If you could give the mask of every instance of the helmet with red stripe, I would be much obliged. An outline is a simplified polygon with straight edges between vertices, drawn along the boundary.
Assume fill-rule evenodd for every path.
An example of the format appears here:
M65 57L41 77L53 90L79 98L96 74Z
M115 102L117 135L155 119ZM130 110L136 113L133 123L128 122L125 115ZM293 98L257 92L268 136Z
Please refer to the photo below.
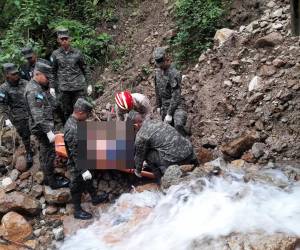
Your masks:
M118 107L123 110L129 111L133 109L134 103L133 98L130 92L128 91L124 91L117 93L115 96L115 100Z

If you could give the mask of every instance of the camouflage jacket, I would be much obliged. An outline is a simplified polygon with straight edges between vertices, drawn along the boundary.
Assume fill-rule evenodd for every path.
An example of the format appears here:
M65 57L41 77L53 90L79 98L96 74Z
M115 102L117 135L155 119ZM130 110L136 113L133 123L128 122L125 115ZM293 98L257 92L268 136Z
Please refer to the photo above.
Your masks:
M136 169L141 170L143 162L146 158L148 152L154 150L158 151L160 158L167 162L176 163L182 161L186 158L193 153L193 147L190 141L178 133L173 127L168 124L158 120L152 120L148 119L143 122L142 126L138 132L136 136L135 143L135 155L134 160Z
M12 122L21 120L26 119L28 119L28 113L25 104L24 94L25 88L28 83L26 80L20 79L18 83L14 84L12 84L6 81L0 87L0 112L8 117Z
M72 173L76 172L80 172L77 167L78 146L78 136L77 131L78 121L72 114L68 119L64 127L64 139L69 159L68 166L69 166Z
M29 114L30 120L30 127L32 134L39 134L43 133L45 134L50 131L54 131L53 111L55 108L53 106L55 102L54 98L46 91L42 89L42 88L35 80L31 80L27 85L25 89L25 93L24 93L26 105Z
M176 70L176 69L173 65L165 71L159 68L157 70L156 68L155 79L156 105L159 108L165 109L166 113L170 115L174 114L175 110L183 104L183 100L181 94L181 80L182 78L180 72Z
M86 89L87 86L90 81L90 73L88 69L83 56L79 50L72 48L66 52L63 48L59 48L53 52L51 56L51 60L53 68L54 85L53 87L62 91L74 91Z
M25 80L30 81L32 79L33 75L33 73L35 65L30 65L27 61L27 63L22 65L20 69L21 78Z

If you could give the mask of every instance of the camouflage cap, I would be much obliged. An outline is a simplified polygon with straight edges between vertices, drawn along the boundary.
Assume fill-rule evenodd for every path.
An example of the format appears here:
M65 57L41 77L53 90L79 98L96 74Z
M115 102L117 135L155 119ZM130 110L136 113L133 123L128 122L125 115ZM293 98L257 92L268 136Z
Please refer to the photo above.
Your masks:
M26 59L30 58L32 57L34 53L32 48L30 47L25 47L21 49L21 52Z
M3 65L3 70L5 74L14 74L19 72L19 71L16 65L12 63L6 63L4 64Z
M92 111L93 107L93 105L89 102L83 98L78 98L75 104L74 105L74 110L80 110L78 111L88 112L88 113Z
M49 62L46 60L42 59L38 59L38 61L36 62L34 70L38 71L44 74L48 77L50 77L52 74L52 67L51 67Z
M153 56L156 61L164 58L166 54L166 49L162 47L159 47L155 49L153 55Z
M57 30L57 34L58 38L69 38L69 30L65 28L60 28L62 29Z

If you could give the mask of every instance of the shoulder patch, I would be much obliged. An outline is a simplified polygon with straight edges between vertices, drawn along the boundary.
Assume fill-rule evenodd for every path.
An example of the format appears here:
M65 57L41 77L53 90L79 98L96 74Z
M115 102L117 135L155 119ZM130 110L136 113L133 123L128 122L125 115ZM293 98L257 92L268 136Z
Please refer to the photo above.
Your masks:
M41 93L37 93L39 94L36 94L36 99L43 100L44 98L44 97Z
M5 97L5 93L1 92L0 93L0 97L3 98Z

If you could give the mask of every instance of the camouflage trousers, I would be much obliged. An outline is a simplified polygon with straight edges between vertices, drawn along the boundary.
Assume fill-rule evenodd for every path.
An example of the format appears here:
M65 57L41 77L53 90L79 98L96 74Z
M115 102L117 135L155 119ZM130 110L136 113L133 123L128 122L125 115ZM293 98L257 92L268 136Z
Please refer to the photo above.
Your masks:
M13 125L14 125L18 133L22 139L22 141L24 145L26 152L29 153L31 152L30 139L31 131L30 133L29 125L29 121L27 119L23 119L25 120L13 121Z
M81 97L85 98L86 96L86 91L84 90L80 90L76 91L61 91L59 101L61 104L62 109L64 116L64 120L66 121L73 112L73 108L75 103L76 103L77 99Z
M186 127L187 117L187 113L185 110L181 108L177 108L174 113L173 115L173 119L171 124L181 135L185 136L187 135L185 125ZM163 121L164 119L167 114L168 107L163 107L162 110L161 115Z
M174 165L182 165L189 164L198 165L198 160L194 152L194 151L187 157L183 157L183 159L179 161L175 162L170 162L165 160L160 156L159 152L155 150L151 150L151 151L147 153L146 157L146 161L149 166L153 171L154 173L158 171L159 171L163 174L169 166Z
M50 179L53 178L54 174L54 162L56 154L55 152L55 148L54 144L49 142L47 135L43 133L39 134L35 134L36 137L39 142L39 157L41 168L44 174L46 179Z

